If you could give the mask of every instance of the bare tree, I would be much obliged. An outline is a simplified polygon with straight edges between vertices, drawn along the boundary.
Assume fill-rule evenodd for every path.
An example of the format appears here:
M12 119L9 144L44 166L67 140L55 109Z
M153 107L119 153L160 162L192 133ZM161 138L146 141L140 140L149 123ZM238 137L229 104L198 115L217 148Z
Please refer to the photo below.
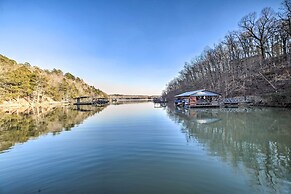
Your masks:
M270 8L265 8L261 11L261 15L257 20L256 14L255 12L243 17L239 24L239 25L242 29L244 31L257 42L257 47L259 48L262 59L266 58L266 53L267 45L269 38L273 35L276 21L275 14L275 12Z
M235 32L229 32L225 37L225 41L223 42L227 47L227 49L229 53L230 60L234 60L239 59L240 52L238 47L237 40L235 34Z
M291 1L289 0L284 0L282 3L282 8L280 8L284 11L283 12L278 14L280 18L281 19L284 26L284 29L287 30L287 34L288 33L290 37L291 35Z

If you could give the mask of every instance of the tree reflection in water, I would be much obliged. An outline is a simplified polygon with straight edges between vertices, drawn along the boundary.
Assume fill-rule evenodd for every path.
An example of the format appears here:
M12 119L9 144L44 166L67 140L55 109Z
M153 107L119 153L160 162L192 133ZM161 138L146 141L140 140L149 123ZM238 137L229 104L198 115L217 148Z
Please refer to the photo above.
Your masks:
M196 141L203 145L208 151L210 155L219 157L236 168L241 168L246 169L247 174L251 175L252 183L255 188L260 192L273 192L284 193L291 191L291 114L291 110L271 108L233 109L176 109L173 107L168 107L167 112L170 118L176 122L181 124L182 130L186 135L188 141Z
M12 108L0 109L0 153L8 149L9 149L17 143L23 143L27 141L32 138L49 133L53 133L53 135L56 135L63 131L68 131L75 126L83 122L87 118L93 115L102 111L106 106L92 106L70 107L60 107L45 107L23 108Z

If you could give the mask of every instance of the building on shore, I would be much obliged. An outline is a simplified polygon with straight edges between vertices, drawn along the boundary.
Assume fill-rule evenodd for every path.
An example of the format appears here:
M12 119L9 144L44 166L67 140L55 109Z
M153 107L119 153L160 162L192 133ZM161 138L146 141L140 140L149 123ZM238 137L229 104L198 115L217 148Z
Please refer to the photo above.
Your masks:
M178 106L188 107L192 108L211 107L219 107L219 97L222 96L218 93L211 91L203 89L199 90L198 90L186 92L179 94L175 96L175 105Z

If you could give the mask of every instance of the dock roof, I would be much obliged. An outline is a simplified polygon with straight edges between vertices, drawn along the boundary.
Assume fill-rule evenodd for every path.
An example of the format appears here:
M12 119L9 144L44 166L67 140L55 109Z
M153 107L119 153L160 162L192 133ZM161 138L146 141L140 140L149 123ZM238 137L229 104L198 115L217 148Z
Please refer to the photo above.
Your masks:
M196 96L219 96L220 94L218 93L203 89L199 90L198 90L186 92L176 95L175 97L181 97Z
M90 96L81 96L73 98L74 99L79 99L86 98L90 98Z

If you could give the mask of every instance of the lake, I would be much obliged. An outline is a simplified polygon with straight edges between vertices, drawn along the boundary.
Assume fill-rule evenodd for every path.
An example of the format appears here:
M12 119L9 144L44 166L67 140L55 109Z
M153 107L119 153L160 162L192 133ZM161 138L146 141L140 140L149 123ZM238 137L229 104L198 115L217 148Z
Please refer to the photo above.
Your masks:
M120 194L203 193L291 193L291 111L287 109L275 108L243 108L221 109L177 109L173 107L164 107L150 103L110 105L105 107L82 106L78 107L41 108L26 110L2 110L0 118L0 193L6 194L15 193L97 193Z

